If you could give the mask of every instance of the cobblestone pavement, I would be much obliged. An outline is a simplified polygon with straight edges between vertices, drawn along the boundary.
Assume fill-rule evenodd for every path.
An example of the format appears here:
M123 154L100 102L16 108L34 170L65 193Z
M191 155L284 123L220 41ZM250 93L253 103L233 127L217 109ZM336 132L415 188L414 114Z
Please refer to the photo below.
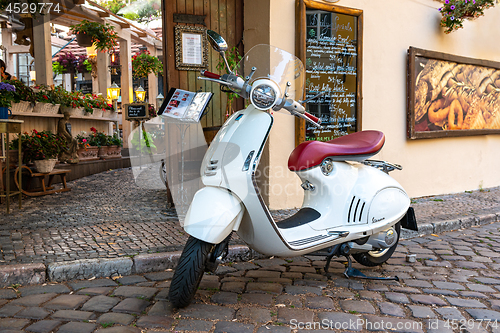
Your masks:
M106 279L94 279L30 286L13 286L0 290L0 332L104 332L131 332L203 331L216 332L321 332L321 329L334 328L354 332L380 331L411 332L500 332L500 222L458 231L421 237L402 241L388 263L375 268L360 268L368 275L398 276L400 281L374 281L343 278L343 265L340 261L332 263L330 280L323 271L324 257L275 258L254 260L250 262L227 263L219 267L215 275L205 274L193 303L185 309L173 310L166 299L173 271L166 271ZM406 254L416 254L416 263L406 262Z
M0 265L24 263L47 263L92 258L112 258L147 253L165 252L182 249L187 237L179 225L174 211L166 209L166 191L139 188L134 182L131 169L120 169L97 174L70 182L71 191L42 197L24 198L22 211L13 204L13 214L7 215L3 212L0 216ZM450 220L474 215L500 212L500 187L467 193L412 199L412 205L415 209L419 224L433 222L439 220ZM273 216L279 220L291 214L296 210L274 211ZM5 203L0 205L0 209L5 209ZM232 243L238 243L237 239Z

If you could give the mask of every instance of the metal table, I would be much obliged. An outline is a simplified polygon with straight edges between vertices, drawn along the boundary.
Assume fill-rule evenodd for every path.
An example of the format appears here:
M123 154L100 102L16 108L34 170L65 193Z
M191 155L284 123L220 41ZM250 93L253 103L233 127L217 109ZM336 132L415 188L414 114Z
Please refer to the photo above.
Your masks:
M19 196L19 209L23 208L22 207L22 193L20 189L22 188L22 176L19 172L19 190L15 191L11 191L10 186L10 163L8 151L9 147L9 134L17 133L19 135L18 146L18 165L19 169L22 165L21 154L21 124L25 121L18 120L0 119L0 133L6 133L6 142L7 146L6 153L6 165L5 194L3 194L3 184L0 184L2 192L1 190L0 198L6 197L6 204L7 214L10 214L10 197L17 195ZM3 170L0 171L3 173Z

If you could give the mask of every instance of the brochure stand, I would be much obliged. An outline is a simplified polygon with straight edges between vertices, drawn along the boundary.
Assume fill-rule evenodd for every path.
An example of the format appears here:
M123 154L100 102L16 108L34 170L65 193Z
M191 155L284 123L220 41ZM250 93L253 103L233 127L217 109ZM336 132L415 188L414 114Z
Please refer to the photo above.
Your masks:
M163 119L165 123L165 131L175 135L181 140L172 140L172 136L170 136L169 145L170 150L167 154L167 178L179 219L183 226L183 221L193 197L196 192L199 188L200 178L199 172L200 168L193 167L189 168L191 172L187 172L186 162L196 166L200 163L207 148L200 122L201 117L205 114L208 104L213 94L208 92L195 93L175 88L171 89L158 113ZM189 161L186 161L186 153L189 152ZM175 141L178 141L177 146L175 146Z

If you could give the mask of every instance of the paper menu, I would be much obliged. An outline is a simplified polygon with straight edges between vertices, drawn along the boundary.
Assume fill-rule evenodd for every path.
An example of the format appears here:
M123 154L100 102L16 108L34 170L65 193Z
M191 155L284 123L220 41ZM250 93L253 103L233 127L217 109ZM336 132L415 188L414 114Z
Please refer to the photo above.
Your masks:
M196 93L180 89L172 88L169 92L158 113L160 115L180 120L181 121L198 122L203 114L213 94L209 92L204 92Z

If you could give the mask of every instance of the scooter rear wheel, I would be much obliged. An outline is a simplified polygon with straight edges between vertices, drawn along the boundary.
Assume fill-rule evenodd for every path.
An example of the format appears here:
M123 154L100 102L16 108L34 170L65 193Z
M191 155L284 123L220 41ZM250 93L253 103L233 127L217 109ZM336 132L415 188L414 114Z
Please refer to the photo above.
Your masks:
M207 260L215 245L200 240L191 236L190 236L185 246L171 282L168 299L175 308L183 308L190 304L196 292L205 271Z
M352 254L352 257L359 263L365 266L370 267L381 265L387 261L391 257L395 250L398 244L400 235L401 225L399 221L394 227L398 235L398 239L396 243L392 246L383 250Z

